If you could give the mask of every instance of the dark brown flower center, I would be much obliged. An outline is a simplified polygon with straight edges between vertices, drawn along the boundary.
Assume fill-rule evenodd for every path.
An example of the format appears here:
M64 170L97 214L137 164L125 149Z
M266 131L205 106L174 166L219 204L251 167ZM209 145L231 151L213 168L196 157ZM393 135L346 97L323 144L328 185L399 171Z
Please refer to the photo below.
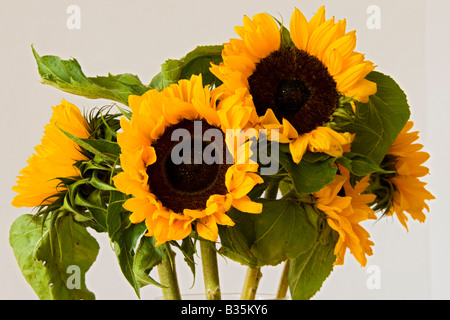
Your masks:
M300 134L309 132L329 120L334 110L339 104L339 96L336 83L324 64L316 57L296 48L283 48L274 52L259 61L254 72L248 79L249 86L258 115L263 116L270 107L277 118L281 122L283 118L287 119Z
M166 208L178 213L182 213L184 209L202 210L206 208L206 202L212 194L226 194L225 175L228 168L231 164L227 164L223 155L227 153L224 135L220 136L222 140L204 141L203 137L206 130L214 129L218 132L222 132L202 120L195 121L183 120L179 123L166 128L165 132L153 145L156 151L157 161L153 164L147 167L148 181L150 190ZM211 153L203 154L206 149L215 151L222 150L216 159L222 157L221 161L210 162L205 156L211 157ZM182 140L179 135L171 136L178 129L187 134ZM182 142L189 147L180 148ZM201 130L194 129L197 122L197 129L201 128ZM190 140L185 141L186 137Z

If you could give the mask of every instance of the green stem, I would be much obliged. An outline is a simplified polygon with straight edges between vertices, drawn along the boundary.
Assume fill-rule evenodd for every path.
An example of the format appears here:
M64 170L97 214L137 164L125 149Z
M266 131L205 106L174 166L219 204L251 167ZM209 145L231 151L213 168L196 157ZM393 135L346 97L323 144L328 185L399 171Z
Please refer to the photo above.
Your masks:
M241 296L241 300L254 300L256 295L257 290L260 280L262 277L261 268L259 267L254 268L248 267ZM265 192L264 198L268 199L275 200L278 194L279 186L281 179L277 179L270 183Z
M278 289L276 297L276 299L283 299L286 297L289 286L288 276L289 272L290 260L286 260L283 270Z
M163 296L165 300L181 300L181 296L178 283L176 270L175 265L175 253L171 249L169 244L166 244L165 255L163 258L161 263L157 266L159 277L160 282L164 287L162 290Z
M253 268L249 267L247 271L241 296L241 300L254 300L256 296L257 289L262 275L260 268L260 267Z
M201 240L200 243L201 254L205 288L206 300L221 300L221 293L220 289L219 276L215 243L210 241L205 240Z

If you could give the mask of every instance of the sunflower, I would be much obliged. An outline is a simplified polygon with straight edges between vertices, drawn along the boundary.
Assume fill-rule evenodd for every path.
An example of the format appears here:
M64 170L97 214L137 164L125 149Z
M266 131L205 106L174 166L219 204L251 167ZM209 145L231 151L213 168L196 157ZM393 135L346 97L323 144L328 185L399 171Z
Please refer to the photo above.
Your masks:
M281 28L272 17L266 14L257 14L251 19L244 16L244 25L234 28L240 39L231 39L229 43L224 44L222 55L224 61L219 65L212 65L211 70L223 83L217 90L221 95L226 97L241 88L246 88L251 96L254 107L259 118L259 125L267 129L278 129L280 134L279 139L280 143L290 143L290 150L296 163L300 162L304 153L308 149L314 152L323 152L333 155L342 155L342 146L351 142L351 135L347 133L338 133L324 126L339 105L341 96L352 98L361 102L367 102L369 96L376 92L376 83L366 80L365 76L375 68L372 62L366 61L363 54L354 51L356 44L356 36L354 31L345 33L346 21L325 20L325 10L322 6L309 22L299 10L295 9L290 22L290 32Z
M129 96L129 104L133 114L129 122L126 118L121 119L122 132L118 134L118 142L122 151L120 158L123 171L114 177L115 186L122 192L133 196L124 203L124 208L131 212L130 219L133 224L144 221L148 230L146 236L155 236L157 246L169 240L180 240L188 236L194 227L199 236L214 242L218 236L218 224L233 226L234 222L225 214L232 206L243 212L258 213L262 212L262 205L251 201L247 194L256 184L264 182L256 173L258 165L253 162L235 161L243 153L235 150L228 150L225 135L226 129L231 129L245 124L247 113L229 112L217 112L216 101L212 96L208 86L202 87L202 76L192 76L190 80L181 80L161 91L151 90L140 96ZM242 100L231 96L223 102L228 110L242 108ZM180 133L187 133L187 141L191 141L189 147L180 152ZM202 156L202 153L214 149L220 156L217 162ZM215 139L206 139L208 132L214 135ZM183 162L173 155L183 154ZM232 157L234 161L228 161Z
M349 181L349 173L346 168L339 166L340 174L336 175L335 180L319 191L313 194L316 199L316 205L318 209L325 213L327 220L329 226L340 234L334 252L337 257L335 264L340 265L344 263L344 258L347 247L359 263L364 267L367 262L367 255L373 255L371 246L375 245L370 239L370 234L359 224L369 219L377 219L369 204L375 199L374 195L363 193L369 185L369 175L357 182L353 188Z
M375 194L381 199L381 203L386 204L386 213L391 216L395 213L402 225L408 230L407 224L408 218L405 213L409 213L412 219L424 222L426 218L424 213L425 209L429 212L429 205L424 201L436 198L425 188L426 183L418 179L429 174L429 169L422 165L429 159L430 155L422 150L423 145L418 143L414 143L419 137L417 131L409 132L415 124L410 120L402 130L388 151L382 163L382 166L395 172L394 174L380 175L376 177L374 187ZM382 191L387 188L392 192L388 192Z
M86 120L76 106L64 100L58 105L53 108L53 113L49 123L44 128L44 135L41 141L41 144L35 147L36 153L29 158L26 167L20 171L16 185L12 189L19 194L12 200L12 205L18 207L32 207L49 205L65 187L60 182L59 178L78 177L80 173L74 164L78 161L87 159L85 155L81 152L77 144L67 136L61 130L69 133L79 138L88 138L91 130Z

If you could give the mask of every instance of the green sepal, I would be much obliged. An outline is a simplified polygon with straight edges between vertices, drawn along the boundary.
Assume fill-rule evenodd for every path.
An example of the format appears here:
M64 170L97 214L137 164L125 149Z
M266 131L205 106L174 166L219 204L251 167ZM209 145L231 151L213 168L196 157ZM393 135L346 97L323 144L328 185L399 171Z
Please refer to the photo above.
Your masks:
M117 236L120 236L121 229L123 224L123 221L128 218L129 214L123 207L123 203L124 204L128 197L124 194L118 191L110 191L109 196L107 213L106 217L106 221L109 238L113 241L115 241Z
M108 163L113 164L117 163L120 155L120 147L117 143L105 140L95 139L85 139L79 138L61 129L60 129L63 133L85 150L93 154L98 157L102 160Z

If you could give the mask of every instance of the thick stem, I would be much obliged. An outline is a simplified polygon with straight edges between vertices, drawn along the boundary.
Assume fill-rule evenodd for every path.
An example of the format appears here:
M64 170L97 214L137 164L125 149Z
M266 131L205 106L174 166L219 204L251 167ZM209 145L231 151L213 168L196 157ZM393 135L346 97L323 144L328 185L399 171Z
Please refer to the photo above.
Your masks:
M254 300L256 296L257 289L262 275L260 268L260 267L253 268L249 267L247 271L241 296L241 300Z
M157 266L159 277L160 282L164 287L162 290L163 296L165 300L181 300L181 296L179 288L175 266L175 253L171 249L169 244L165 244L165 257L163 257L162 262Z
M215 243L210 241L205 240L201 240L200 243L201 254L203 271L205 288L206 300L221 300L221 295L219 277L217 258Z
M286 298L287 292L289 287L289 283L288 276L289 272L290 260L286 260L283 270L278 289L276 297L276 299L282 299Z

